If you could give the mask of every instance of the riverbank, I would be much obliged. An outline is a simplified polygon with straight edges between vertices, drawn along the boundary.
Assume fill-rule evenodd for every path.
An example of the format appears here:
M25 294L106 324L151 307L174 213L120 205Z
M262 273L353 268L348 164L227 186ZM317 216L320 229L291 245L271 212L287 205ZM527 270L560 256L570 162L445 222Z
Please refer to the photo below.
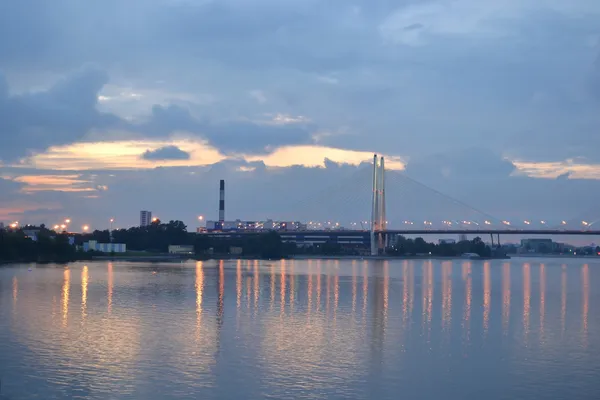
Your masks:
M536 254L528 253L526 254L516 254L511 256L514 258L546 258L569 259L596 259L600 261L600 256L594 255L583 255L561 254Z

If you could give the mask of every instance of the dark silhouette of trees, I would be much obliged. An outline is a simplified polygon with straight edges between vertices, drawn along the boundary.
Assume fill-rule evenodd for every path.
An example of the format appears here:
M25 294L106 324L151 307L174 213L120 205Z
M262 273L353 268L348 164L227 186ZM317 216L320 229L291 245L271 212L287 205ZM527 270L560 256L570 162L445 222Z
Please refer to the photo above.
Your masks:
M37 240L26 236L23 230L9 231L0 230L0 261L13 261L34 262L57 261L61 262L71 261L77 258L75 248L69 242L69 236L66 234L57 234L42 227L40 227L37 233ZM28 231L33 228L27 227Z
M213 237L206 235L195 235L194 244L195 252L197 256L205 255L209 249L212 249L214 255L229 255L231 249L237 247L242 249L242 255L246 257L256 257L268 259L279 259L284 258L295 253L296 245L291 243L283 243L280 236L276 231L262 233L257 235L250 235L237 238L229 238L225 237L221 238Z
M467 253L475 253L482 257L489 257L491 254L491 249L478 237L470 241L463 241L456 243L446 243L436 244L426 242L423 238L409 239L399 235L397 244L388 250L388 254L395 255L433 255L449 257L458 256Z

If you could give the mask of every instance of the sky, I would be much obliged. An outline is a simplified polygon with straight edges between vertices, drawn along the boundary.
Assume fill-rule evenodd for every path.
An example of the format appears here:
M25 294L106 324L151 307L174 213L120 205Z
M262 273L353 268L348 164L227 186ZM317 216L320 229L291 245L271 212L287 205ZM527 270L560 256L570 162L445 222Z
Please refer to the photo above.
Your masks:
M217 219L219 179L226 179L226 219L340 220L345 224L370 218L370 161L374 153L386 156L388 218L396 225L405 220L466 218L520 221L569 221L573 226L600 216L600 1L508 0L501 2L470 0L90 0L3 0L0 4L0 221L54 225L69 217L75 226L86 225L105 230L111 217L120 228L138 224L140 210L150 210L162 220L181 219L194 230L199 215ZM440 192L477 210L459 206Z

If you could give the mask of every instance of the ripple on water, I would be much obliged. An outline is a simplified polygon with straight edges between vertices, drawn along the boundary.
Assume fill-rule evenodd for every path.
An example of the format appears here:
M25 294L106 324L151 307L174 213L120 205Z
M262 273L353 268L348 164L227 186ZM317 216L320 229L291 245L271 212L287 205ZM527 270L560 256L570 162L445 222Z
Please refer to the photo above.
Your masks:
M276 262L244 261L173 264L94 263L36 267L29 272L26 265L0 269L0 341L2 394L12 399L128 399L293 398L396 399L399 392L410 398L485 398L493 399L537 397L549 399L593 397L600 381L600 317L591 311L599 302L597 264L570 260L566 268L550 259L524 263L516 259L506 263L392 261L386 262L321 261L317 260Z

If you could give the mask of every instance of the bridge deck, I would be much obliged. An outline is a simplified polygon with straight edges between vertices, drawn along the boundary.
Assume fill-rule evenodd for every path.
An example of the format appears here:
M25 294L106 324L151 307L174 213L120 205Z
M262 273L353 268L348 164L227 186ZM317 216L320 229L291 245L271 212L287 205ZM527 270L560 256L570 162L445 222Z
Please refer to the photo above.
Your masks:
M547 230L525 229L507 229L505 230L491 229L414 229L389 229L385 231L379 231L376 233L380 233L407 235L458 235L462 234L471 235L487 235L491 234L510 235L569 235L600 236L600 230ZM278 231L282 235L306 235L315 236L319 235L342 236L364 235L369 233L369 231L363 230L308 230L306 231ZM267 231L225 231L223 232L209 232L209 234L216 235L229 235L233 234L248 235L263 233Z

